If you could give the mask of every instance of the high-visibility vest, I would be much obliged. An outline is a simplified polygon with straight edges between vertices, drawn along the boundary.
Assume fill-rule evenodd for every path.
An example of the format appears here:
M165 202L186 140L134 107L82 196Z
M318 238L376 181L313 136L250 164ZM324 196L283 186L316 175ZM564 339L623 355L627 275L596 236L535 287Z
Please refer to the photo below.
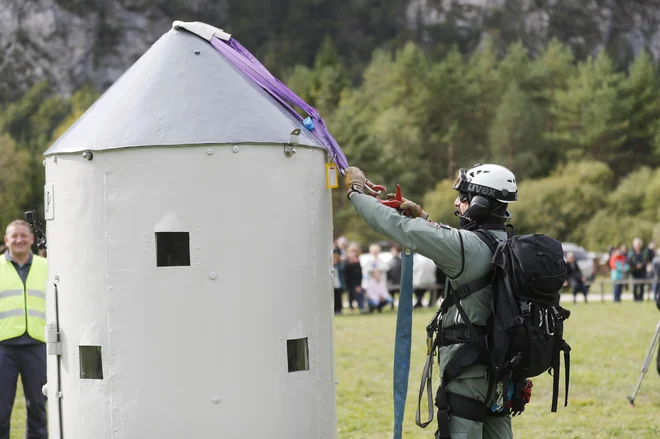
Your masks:
M12 263L2 254L0 258L0 341L14 338L22 335L27 332L29 336L36 340L45 342L44 333L46 314L46 283L48 276L48 266L45 258L34 255L25 285Z

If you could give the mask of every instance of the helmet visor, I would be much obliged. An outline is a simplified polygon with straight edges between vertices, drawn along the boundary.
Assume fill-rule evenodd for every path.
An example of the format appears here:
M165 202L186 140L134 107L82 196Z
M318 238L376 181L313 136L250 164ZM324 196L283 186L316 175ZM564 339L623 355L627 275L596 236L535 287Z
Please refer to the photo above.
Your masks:
M456 179L453 186L453 189L459 191L463 191L467 184L468 183L466 173L466 169L462 168L460 168Z

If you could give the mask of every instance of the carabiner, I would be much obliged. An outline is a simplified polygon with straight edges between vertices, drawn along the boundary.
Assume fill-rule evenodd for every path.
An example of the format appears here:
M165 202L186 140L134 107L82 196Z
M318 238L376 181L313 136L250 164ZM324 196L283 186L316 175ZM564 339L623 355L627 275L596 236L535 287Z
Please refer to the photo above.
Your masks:
M366 179L365 184L365 192L368 192L368 195L373 195L371 196L377 197L383 192L386 190L385 186L381 185L377 185L372 182Z

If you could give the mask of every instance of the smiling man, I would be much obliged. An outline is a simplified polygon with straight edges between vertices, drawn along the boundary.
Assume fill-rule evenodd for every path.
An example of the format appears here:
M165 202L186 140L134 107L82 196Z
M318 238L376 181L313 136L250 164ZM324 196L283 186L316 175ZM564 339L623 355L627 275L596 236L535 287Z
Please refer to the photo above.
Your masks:
M9 439L11 414L15 398L18 376L21 375L27 410L27 439L47 439L46 399L41 390L46 381L46 347L44 338L46 281L48 274L46 259L33 254L31 250L35 238L28 224L22 220L15 220L7 226L4 241L7 247L6 253L0 257L0 439Z

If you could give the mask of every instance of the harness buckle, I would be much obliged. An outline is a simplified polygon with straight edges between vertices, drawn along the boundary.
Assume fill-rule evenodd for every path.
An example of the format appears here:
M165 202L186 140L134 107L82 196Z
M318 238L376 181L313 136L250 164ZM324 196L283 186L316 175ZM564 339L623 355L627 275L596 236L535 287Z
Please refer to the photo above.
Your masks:
M433 336L437 329L437 325L433 323L431 323L426 327L427 337L428 338L433 338Z
M520 304L521 311L524 317L529 317L530 315L530 308L531 308L529 303L525 301L521 301Z
M440 321L442 320L441 309L437 309L439 310L436 312L431 320L426 327L427 335L427 336L432 337L433 333L437 331L437 330L440 326Z

